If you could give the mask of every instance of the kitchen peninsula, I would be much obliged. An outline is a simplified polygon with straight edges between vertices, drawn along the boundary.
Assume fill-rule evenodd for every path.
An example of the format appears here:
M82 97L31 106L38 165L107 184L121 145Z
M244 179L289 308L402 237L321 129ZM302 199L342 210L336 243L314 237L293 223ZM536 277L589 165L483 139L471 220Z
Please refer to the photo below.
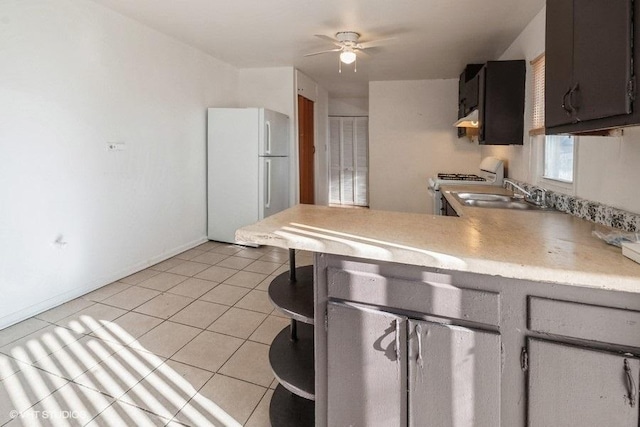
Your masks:
M456 217L299 205L236 232L239 240L314 252L316 425L420 425L457 426L638 425L638 385L640 381L640 266L590 234L598 225L558 212L530 212L464 207L452 197L448 200L461 217ZM473 187L474 191L496 192L496 188Z

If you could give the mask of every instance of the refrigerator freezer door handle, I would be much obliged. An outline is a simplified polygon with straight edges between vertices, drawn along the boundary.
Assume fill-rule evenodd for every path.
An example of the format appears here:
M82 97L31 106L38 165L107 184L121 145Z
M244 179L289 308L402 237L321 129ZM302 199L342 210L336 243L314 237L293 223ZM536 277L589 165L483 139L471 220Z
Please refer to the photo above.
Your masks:
M271 159L267 159L265 162L266 170L266 199L265 208L270 208L272 190L271 192L272 178L271 176L272 172L271 163Z
M265 124L266 128L266 132L265 136L266 140L265 147L265 153L270 155L271 151L271 125L269 121L266 121Z

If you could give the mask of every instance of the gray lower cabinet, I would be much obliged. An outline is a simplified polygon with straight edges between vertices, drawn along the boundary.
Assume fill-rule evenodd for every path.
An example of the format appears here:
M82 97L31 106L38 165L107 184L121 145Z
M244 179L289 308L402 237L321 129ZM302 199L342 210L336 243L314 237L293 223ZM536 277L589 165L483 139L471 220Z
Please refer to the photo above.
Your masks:
M500 425L500 373L501 347L499 334L457 326L417 320L365 307L329 302L327 309L328 385L328 426L341 426L492 427Z
M326 323L316 322L316 420L318 426L506 427L640 427L640 331L640 296L636 293L627 293L510 279L342 257L321 255L316 258L315 313L327 313Z
M387 313L330 302L327 307L328 389L327 426L353 426L382 427L406 425L406 367L406 318Z
M614 426L619 427L635 427L639 426L638 387L640 364L639 360L629 356L561 344L535 339L528 339L529 378L528 391L528 427L571 427L575 426L586 427Z
M413 427L431 426L436 427L495 427L500 425L501 351L500 335L493 333L463 327L424 321L409 320L409 345L408 358L409 390L408 395L409 425Z

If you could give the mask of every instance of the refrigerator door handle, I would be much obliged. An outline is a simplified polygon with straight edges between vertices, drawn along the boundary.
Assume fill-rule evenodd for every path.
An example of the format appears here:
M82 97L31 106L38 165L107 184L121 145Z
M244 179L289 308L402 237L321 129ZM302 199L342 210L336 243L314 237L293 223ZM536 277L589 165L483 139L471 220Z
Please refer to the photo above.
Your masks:
M271 151L271 126L270 121L265 121L266 130L265 137L266 141L265 146L265 153L270 155Z
M270 208L272 191L271 190L272 180L272 176L271 159L266 159L265 161L266 173L266 199L265 208Z

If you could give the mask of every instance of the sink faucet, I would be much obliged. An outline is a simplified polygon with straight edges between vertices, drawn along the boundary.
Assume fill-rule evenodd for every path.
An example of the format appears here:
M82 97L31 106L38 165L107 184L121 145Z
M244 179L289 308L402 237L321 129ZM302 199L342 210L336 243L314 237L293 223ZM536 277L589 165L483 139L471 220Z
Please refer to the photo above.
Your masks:
M546 190L542 188L535 188L530 191L528 191L524 188L513 181L509 179L504 179L503 182L510 185L521 192L525 195L525 200L530 202L538 206L546 206Z
M536 188L531 192L532 194L530 197L530 201L536 205L545 207L547 206L546 199L547 192L545 189L541 188Z
M522 192L525 196L530 197L532 197L532 193L528 191L519 185L515 182L509 179L506 179L506 178L502 181L506 184L507 184L511 185L513 188L517 189Z

